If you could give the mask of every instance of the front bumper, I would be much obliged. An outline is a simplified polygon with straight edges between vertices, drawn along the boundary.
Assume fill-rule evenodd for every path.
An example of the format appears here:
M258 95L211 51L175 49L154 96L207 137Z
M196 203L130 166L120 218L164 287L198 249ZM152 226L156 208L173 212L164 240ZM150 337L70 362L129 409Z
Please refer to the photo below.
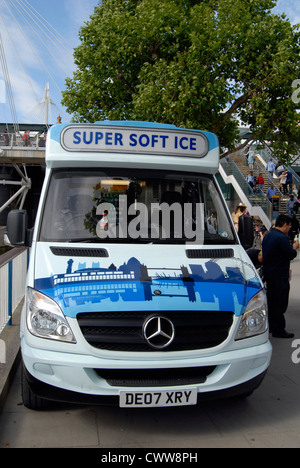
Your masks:
M211 399L249 393L259 386L270 364L272 349L269 341L255 346L221 353L210 356L202 356L198 358L186 358L164 361L160 359L148 361L133 359L129 360L107 359L86 355L59 352L29 347L23 340L22 345L22 355L27 379L30 386L36 395L49 400L72 402L87 404L118 404L120 390L141 391L177 389L175 384L159 386L148 381L137 385L115 384L100 376L99 369L109 369L112 375L115 368L117 374L121 370L130 376L132 370L136 375L137 369L142 369L145 375L145 370L149 369L149 373L154 369L166 370L166 373L172 374L172 370L192 368L213 367L212 371L203 379L199 379L198 383L194 383L190 386L197 387L198 399ZM178 387L183 388L182 384ZM188 383L185 387L189 387Z

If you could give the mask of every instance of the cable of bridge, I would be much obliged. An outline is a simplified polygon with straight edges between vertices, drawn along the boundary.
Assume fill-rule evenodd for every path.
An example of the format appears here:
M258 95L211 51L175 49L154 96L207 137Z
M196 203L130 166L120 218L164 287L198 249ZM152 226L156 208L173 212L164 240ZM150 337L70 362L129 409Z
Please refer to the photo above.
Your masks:
M3 44L1 33L0 34L0 61L2 66L7 93L10 107L13 121L14 129L16 133L19 131L17 114L16 111L13 95L11 83L7 65L4 47Z
M4 26L3 31L12 45L14 50L14 54L18 59L21 68L30 88L36 104L32 106L35 113L35 118L40 119L42 112L36 109L41 108L45 102L45 96L42 100L37 97L37 94L29 74L26 70L26 63L19 53L15 38L11 34L11 27L19 31L20 37L24 38L24 42L28 47L29 52L49 78L50 83L54 85L57 91L61 94L61 88L58 83L53 69L60 67L66 75L71 74L74 66L73 55L73 48L59 32L34 8L30 4L28 0L0 0L0 5L2 5L0 16ZM18 122L13 101L12 90L9 77L9 68L6 64L6 71L3 73L7 90L7 102L10 107L13 122ZM47 64L42 59L38 49L46 53L48 58ZM1 59L4 55L4 47L2 43L2 48ZM55 105L50 100L48 104ZM5 65L1 64L4 70Z
M73 63L72 54L58 37L58 33L54 28L50 29L49 27L49 23L45 24L46 21L39 13L39 17L36 11L24 0L8 0L17 12L14 14L11 8L10 11L14 21L17 23L23 32L24 36L26 36L25 30L22 25L26 24L28 29L47 53L53 60L58 62L56 64L62 68L63 72L68 73L69 69L67 65L69 62L69 67L72 67ZM57 61L57 53L60 54L61 59ZM21 18L21 23L17 20L17 15ZM30 44L31 50L35 52L34 48ZM3 0L3 2L7 5L7 0ZM39 60L41 64L40 57Z

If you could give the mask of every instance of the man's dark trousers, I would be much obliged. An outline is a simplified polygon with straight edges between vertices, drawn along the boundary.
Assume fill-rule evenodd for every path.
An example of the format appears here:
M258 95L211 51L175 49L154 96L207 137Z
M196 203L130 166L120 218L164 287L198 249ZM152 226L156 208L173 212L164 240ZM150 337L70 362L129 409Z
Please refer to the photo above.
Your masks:
M288 307L289 299L290 285L289 278L283 277L270 278L270 279L266 281L267 285L267 291L268 309L270 332L275 333L279 333L285 330L286 323L284 315Z

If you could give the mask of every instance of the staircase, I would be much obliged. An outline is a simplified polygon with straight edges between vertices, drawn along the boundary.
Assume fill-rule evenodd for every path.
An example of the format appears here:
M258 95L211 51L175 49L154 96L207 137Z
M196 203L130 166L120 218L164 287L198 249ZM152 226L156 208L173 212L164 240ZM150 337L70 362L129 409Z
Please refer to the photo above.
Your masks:
M266 195L266 193L271 184L268 175L265 170L266 163L262 157L258 154L256 154L255 161L253 167L253 173L256 179L261 172L264 179L264 184L263 191ZM230 156L230 160L235 162L240 171L243 175L245 179L250 171L245 154L241 152L237 152ZM280 186L280 180L275 173L272 182L277 190L277 195L280 195L279 212L281 214L287 214L286 207L287 203L290 198L289 194L286 195L281 192ZM294 187L293 195L297 196L297 191ZM300 209L297 215L299 223L300 221Z

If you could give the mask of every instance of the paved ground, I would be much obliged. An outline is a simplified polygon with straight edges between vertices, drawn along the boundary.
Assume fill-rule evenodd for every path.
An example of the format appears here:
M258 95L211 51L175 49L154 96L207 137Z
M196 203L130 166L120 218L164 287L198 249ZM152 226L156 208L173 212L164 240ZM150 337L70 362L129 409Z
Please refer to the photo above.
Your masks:
M287 315L288 330L295 332L295 340L271 339L274 347L273 359L268 373L261 387L249 398L243 401L221 401L205 403L195 407L141 410L126 410L113 407L78 407L66 405L59 405L46 412L33 412L22 406L20 392L20 377L18 371L6 402L0 414L0 448L39 447L81 447L110 448L113 454L113 448L193 448L246 447L289 448L300 447L300 364L293 363L292 356L300 361L300 260L293 262L293 276L289 309ZM297 348L292 347L293 341Z

